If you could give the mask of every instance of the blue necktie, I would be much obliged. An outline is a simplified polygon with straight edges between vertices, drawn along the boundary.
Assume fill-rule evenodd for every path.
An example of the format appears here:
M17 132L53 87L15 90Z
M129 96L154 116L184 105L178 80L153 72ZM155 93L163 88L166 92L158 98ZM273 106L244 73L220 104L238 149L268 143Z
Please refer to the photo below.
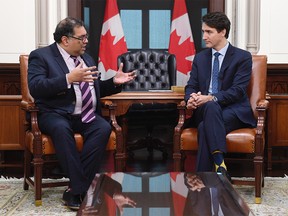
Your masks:
M96 118L93 108L93 101L92 96L88 82L81 82L79 83L82 96L82 109L81 118L83 123L89 123ZM75 65L76 68L80 63L80 61L75 56L71 56L71 57L74 61Z
M217 216L219 212L219 206L218 193L217 188L210 188L211 193L212 207L213 211L212 215L215 216Z
M217 52L215 53L214 54L215 58L214 59L213 65L212 76L212 94L217 93L218 91L218 81L219 65L219 60L218 58L220 54L221 56L221 54Z

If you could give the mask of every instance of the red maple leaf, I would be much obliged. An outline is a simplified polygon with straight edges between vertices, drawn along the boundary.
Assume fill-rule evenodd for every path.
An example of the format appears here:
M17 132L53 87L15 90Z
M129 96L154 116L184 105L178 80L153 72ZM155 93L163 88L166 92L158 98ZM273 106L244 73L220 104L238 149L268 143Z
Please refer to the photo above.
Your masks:
M113 45L113 42L115 38L115 36L112 36L110 30L108 30L105 35L101 35L100 44L99 54L100 60L103 64L106 72L109 68L110 69L117 71L117 57L121 54L127 52L127 48L126 43L123 36L116 44Z
M192 61L187 60L186 58L190 56L195 55L196 51L195 50L194 42L190 42L190 37L187 38L183 43L179 45L179 41L181 36L179 36L176 34L176 30L175 30L171 33L170 38L169 52L172 54L175 54L176 58L177 66L177 71L178 71L186 75L191 71L192 65Z

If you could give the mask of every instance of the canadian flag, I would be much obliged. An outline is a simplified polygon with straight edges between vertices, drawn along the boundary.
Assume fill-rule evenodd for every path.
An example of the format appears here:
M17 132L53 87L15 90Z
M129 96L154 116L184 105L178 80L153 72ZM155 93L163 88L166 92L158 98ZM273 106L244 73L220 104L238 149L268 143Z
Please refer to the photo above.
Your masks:
M170 54L175 54L176 58L177 65L176 86L186 86L192 66L192 63L196 52L195 49L191 28L187 11L186 6L185 0L174 0L174 6L172 20L170 37L169 48L168 50Z
M102 29L100 41L99 52L98 69L101 74L101 80L105 80L110 78L114 76L117 70L117 57L121 54L127 52L127 47L122 26L118 8L116 0L106 0L106 3L104 19Z
M176 172L170 172L171 186L172 194L172 198L174 206L174 215L183 215L187 196L188 192L188 188L183 186L184 180L184 173Z

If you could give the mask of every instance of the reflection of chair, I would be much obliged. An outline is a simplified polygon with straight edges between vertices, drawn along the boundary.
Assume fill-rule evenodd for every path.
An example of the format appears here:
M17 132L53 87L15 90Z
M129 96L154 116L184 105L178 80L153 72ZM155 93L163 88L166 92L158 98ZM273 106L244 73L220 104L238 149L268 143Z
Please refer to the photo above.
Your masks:
M171 135L176 124L177 112L176 104L159 104L155 103L151 104L142 104L138 103L132 105L126 115L122 118L123 122L124 137L127 144L127 150L131 153L132 150L139 149L147 146L150 155L153 153L153 149L157 149L162 151L165 158L167 155L166 148L170 141L171 147L173 138ZM135 80L123 86L123 91L137 91L160 90L170 90L171 86L175 85L176 79L176 63L175 56L164 51L150 50L140 50L138 51L128 52L123 54L118 57L118 66L122 61L124 65L123 70L125 72L136 70L137 72L137 76ZM144 139L137 139L140 137ZM163 136L164 133L167 137Z
M266 111L268 107L268 101L265 100L266 94L267 56L254 55L253 58L253 63L251 79L248 89L248 94L255 118L257 119L257 128L245 128L236 130L231 132L226 136L227 148L227 153L240 153L252 155L254 163L254 173L255 181L247 181L233 180L233 184L247 184L255 186L255 203L261 203L261 185L264 185L263 168L263 159L265 140L265 133L264 129L266 116ZM188 128L184 129L185 115L185 103L183 100L179 106L179 119L178 124L175 128L174 141L174 151L173 155L174 163L174 170L178 171L184 168L184 151L189 150L196 151L198 146L197 141L197 128ZM232 159L236 161L236 158Z
M41 205L42 203L41 196L42 188L51 187L56 187L66 185L68 185L68 182L58 181L51 182L47 183L42 183L43 163L54 157L51 157L55 152L53 144L50 137L44 134L42 134L38 127L37 119L37 115L38 109L35 105L32 97L29 92L27 80L28 60L28 55L20 55L20 62L21 84L21 90L22 96L21 107L30 117L29 122L25 122L26 129L25 140L25 151L24 155L25 159L24 164L24 190L28 190L29 185L34 189L35 193L35 205ZM113 130L110 137L109 141L107 145L107 150L116 150L116 135L122 131L114 133L117 130ZM106 107L109 107L110 117L113 121L113 126L117 126L115 119L115 105L111 104L109 106L108 101ZM81 151L83 144L83 140L81 134L75 134L75 138L78 150ZM34 180L31 176L31 163L34 167Z

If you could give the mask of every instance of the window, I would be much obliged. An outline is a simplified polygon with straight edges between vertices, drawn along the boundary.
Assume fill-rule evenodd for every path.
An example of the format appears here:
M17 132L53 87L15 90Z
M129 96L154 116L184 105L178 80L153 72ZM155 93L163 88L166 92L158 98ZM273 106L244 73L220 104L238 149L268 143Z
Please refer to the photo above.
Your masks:
M118 7L127 44L128 50L139 49L146 49L150 48L167 50L169 44L170 28L174 3L174 0L117 0ZM75 0L68 3L69 4L68 15L83 19L86 25L90 36L89 39L89 43L87 52L93 56L97 63L99 48L100 38L105 10L106 0ZM189 15L190 22L196 49L197 52L203 49L202 41L201 22L201 16L208 11L224 11L224 0L186 0L187 11ZM79 6L81 6L81 10L79 13Z

